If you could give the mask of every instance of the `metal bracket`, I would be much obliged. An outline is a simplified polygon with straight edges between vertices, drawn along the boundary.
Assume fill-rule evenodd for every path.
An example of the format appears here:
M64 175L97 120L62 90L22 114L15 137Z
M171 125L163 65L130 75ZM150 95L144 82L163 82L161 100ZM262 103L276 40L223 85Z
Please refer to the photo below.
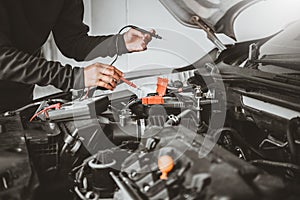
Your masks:
M252 43L249 47L249 52L248 59L251 63L252 62L258 59L259 54L258 45L256 43Z
M226 47L217 37L213 30L203 21L201 19L199 16L193 16L190 18L190 22L202 29L207 33L207 38L213 42L219 50L220 52L226 49Z

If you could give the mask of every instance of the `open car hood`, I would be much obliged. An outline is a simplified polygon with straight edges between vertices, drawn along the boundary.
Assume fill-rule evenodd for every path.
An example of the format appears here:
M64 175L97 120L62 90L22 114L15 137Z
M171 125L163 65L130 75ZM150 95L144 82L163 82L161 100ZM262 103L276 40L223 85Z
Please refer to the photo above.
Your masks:
M189 27L207 29L206 31L213 31L213 33L223 33L235 40L236 40L235 34L233 28L234 22L238 15L246 8L261 0L159 0L175 18L181 23ZM196 16L198 20L203 25L201 27L191 19Z

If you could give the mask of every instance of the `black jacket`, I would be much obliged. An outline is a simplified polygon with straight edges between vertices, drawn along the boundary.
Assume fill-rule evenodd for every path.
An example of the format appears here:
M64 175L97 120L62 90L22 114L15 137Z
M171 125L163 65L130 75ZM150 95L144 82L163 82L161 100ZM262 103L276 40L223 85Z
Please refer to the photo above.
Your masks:
M89 28L82 22L83 18L83 4L82 0L0 0L0 105L0 112L17 108L22 106L32 101L32 95L34 84L37 84L41 86L52 85L64 91L74 88L79 89L84 87L83 69L78 67L73 68L69 65L64 66L58 62L51 62L36 56L47 39L52 30L54 38L57 45L62 53L69 58L73 58L78 61L90 60L99 56L104 57L108 56L113 57L116 53L116 46L119 47L118 54L127 53L123 37L119 35L100 36L94 37L88 35ZM118 37L118 45L116 45L116 38Z

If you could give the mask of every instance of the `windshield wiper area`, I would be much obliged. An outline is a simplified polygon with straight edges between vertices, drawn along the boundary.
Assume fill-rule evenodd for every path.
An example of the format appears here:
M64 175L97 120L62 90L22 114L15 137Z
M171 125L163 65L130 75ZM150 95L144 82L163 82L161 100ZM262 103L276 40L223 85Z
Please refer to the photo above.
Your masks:
M265 65L276 65L282 67L284 67L289 69L298 70L299 72L300 68L300 54L275 54L271 55L265 55L261 58L260 59L252 60L252 63L260 64Z

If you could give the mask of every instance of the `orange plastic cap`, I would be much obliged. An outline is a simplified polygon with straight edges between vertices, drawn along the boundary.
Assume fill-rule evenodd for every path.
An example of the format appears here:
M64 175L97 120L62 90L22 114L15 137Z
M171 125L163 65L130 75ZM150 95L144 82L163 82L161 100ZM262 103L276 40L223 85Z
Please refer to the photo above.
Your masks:
M165 156L161 156L158 160L158 167L162 174L159 179L166 180L168 176L168 173L172 170L174 166L174 162L173 158L167 155L163 155Z

